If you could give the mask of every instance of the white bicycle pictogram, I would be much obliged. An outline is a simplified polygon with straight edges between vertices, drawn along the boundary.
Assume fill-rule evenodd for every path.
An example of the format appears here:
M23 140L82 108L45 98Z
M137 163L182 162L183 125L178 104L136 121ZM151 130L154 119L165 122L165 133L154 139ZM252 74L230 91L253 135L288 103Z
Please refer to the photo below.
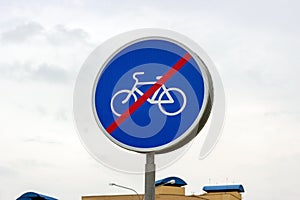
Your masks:
M174 116L182 112L185 108L187 99L185 94L181 89L173 87L172 88L168 88L163 84L151 97L146 100L151 104L157 104L159 108L162 113L168 116ZM137 100L137 96L135 93L139 94L141 97L144 93L138 88L144 85L152 85L156 83L155 81L145 82L139 82L137 75L142 75L145 73L143 72L137 72L133 73L132 78L136 81L131 90L124 89L117 92L113 95L110 104L112 112L117 116L121 116L122 112L117 112L114 106L116 97L119 96L119 97L125 95L125 99L121 101L121 104L126 104L130 99L130 97L133 97L135 103ZM182 101L181 105L178 110L177 110L173 112L169 112L164 109L162 105L167 104L172 104L175 102L170 92L177 92L181 95L182 99ZM158 80L163 76L157 76L156 79ZM167 98L163 100L163 98L165 94ZM157 97L160 91L162 91L161 92L158 98Z

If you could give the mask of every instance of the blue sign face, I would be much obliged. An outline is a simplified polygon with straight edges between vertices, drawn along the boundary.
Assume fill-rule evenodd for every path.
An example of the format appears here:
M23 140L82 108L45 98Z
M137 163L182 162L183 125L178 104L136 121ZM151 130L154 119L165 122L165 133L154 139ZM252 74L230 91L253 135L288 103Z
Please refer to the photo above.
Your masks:
M200 111L203 109L203 104L205 96L205 86L200 65L203 63L191 53L187 48L173 41L164 39L145 39L140 41L136 41L122 48L109 59L99 74L99 78L95 83L94 95L93 99L95 112L95 116L100 126L104 129L106 134L112 141L125 148L141 152L152 150L167 148L173 145L187 136L191 127L198 123Z

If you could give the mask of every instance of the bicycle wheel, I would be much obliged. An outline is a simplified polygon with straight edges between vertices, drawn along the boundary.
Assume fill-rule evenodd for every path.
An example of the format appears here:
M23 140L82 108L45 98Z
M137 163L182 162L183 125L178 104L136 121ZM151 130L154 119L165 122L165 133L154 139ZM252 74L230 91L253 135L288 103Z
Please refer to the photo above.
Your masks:
M136 100L137 102L137 97L133 92L132 95L130 90L123 89L125 90L121 90L114 94L112 98L110 103L111 109L114 114L119 117L124 112L128 109L130 105L128 104L131 102L132 96L135 103ZM131 94L130 98L125 102L123 101Z
M161 112L166 115L169 116L174 116L182 112L184 109L186 105L186 97L185 93L181 90L177 88L168 88L160 94L158 102L158 106ZM174 101L171 103L162 103L162 100L165 94L166 96L167 92L171 95ZM165 107L170 106L172 106L171 107L170 111L166 111L168 110L162 106L165 105ZM174 108L174 103L179 104L179 108ZM180 101L181 99L181 103ZM177 93L179 94L176 94Z

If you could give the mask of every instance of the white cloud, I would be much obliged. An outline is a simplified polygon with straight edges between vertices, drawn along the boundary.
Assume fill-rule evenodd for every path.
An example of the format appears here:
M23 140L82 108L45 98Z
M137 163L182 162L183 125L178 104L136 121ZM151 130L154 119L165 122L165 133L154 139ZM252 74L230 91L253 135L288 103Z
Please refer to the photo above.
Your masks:
M47 37L50 43L51 43L54 45L63 45L65 44L74 45L74 43L85 41L88 36L88 35L84 30L77 28L73 29L69 29L62 25L59 25L55 26L54 30L49 33Z
M1 38L3 42L9 42L18 43L26 41L33 37L40 35L43 32L44 28L39 24L35 22L29 22L15 27L13 30L9 30L4 32L1 34Z
M32 66L31 64L27 63L22 64L18 64L14 63L16 64L7 65L3 64L0 68L0 72L1 72L0 76L3 78L20 81L41 81L48 82L54 84L59 84L63 83L64 84L75 80L75 76L74 71L68 71L61 67L56 66L43 63L36 66Z

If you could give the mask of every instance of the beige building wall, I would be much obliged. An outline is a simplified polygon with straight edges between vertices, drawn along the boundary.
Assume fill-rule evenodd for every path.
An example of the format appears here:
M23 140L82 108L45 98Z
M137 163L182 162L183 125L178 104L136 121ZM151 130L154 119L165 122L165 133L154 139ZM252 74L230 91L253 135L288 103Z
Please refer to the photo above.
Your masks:
M164 186L157 186L155 190L155 195L157 200L241 200L242 198L240 193L238 192L211 192L200 195L196 195L188 196L185 195L185 189L184 187ZM136 195L103 195L101 196L86 196L82 197L82 200L143 200L144 195L139 195L139 197Z
M212 200L241 200L242 198L240 193L238 192L208 192L210 193L206 193L202 195L201 196L207 199Z

